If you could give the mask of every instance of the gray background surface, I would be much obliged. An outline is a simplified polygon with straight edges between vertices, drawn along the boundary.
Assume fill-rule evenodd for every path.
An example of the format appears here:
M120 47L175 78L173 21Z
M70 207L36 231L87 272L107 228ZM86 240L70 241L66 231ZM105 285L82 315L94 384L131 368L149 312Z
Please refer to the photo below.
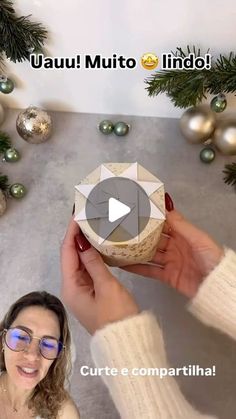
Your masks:
M60 276L59 249L70 218L74 199L74 185L99 165L106 162L133 162L137 161L163 181L177 208L181 211L194 223L208 232L218 241L235 249L236 223L236 194L230 186L226 186L222 180L222 170L225 162L236 161L233 157L229 158L219 155L211 165L205 165L199 161L200 145L190 145L182 137L179 131L177 119L141 117L108 116L114 121L122 120L131 124L132 128L127 137L104 136L97 129L97 124L108 115L64 113L52 113L54 124L53 137L47 142L40 145L29 145L16 134L15 121L19 111L11 110L0 129L6 131L11 135L13 144L22 154L22 160L15 164L0 163L0 171L8 174L10 183L21 182L28 188L28 195L20 202L13 200L8 201L8 210L0 220L0 292L1 298L0 313L1 317L15 299L30 291L44 289L59 296L60 288ZM236 407L235 395L236 385L235 369L236 365L236 343L214 330L204 326L188 314L185 307L187 300L165 285L115 269L118 277L134 294L142 308L154 310L163 328L169 360L172 366L198 364L204 367L216 366L216 377L179 377L178 381L184 394L199 410L214 414L221 419L234 419ZM96 377L81 377L79 370L81 365L92 365L89 350L89 335L71 318L73 336L77 351L77 355L72 382L72 394L80 409L82 418L93 419L100 417L107 419L117 419L118 415L100 378Z

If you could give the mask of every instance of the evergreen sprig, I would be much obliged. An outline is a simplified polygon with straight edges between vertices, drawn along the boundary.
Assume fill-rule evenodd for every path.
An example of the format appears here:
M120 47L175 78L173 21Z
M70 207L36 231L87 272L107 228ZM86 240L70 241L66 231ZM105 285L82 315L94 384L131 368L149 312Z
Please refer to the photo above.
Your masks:
M221 55L214 63L213 58L211 69L205 69L199 70L195 69L189 70L185 69L167 70L159 70L144 81L147 85L146 89L148 92L149 96L155 96L161 93L166 93L176 107L185 108L191 106L195 106L205 98L207 94L232 93L236 93L236 55L231 51L228 57ZM184 52L182 48L178 47L176 52L171 52L174 56L183 58L188 56L191 52L194 53L195 57L202 56L200 49L197 50L195 46L191 50L189 46L187 46L187 52Z
M0 70L3 70L4 66L4 57L2 52L0 50Z
M224 181L227 185L228 184L232 185L235 189L236 192L236 162L233 163L225 165L225 170L223 170L224 175L225 173Z
M4 153L5 151L11 147L11 144L9 135L7 133L0 131L0 153Z
M0 172L0 189L3 191L7 192L9 187L8 182L8 177L6 175L2 175Z
M4 54L13 62L19 61L20 62L29 59L31 50L41 50L44 42L47 37L47 30L39 23L32 22L28 19L32 15L18 17L13 7L13 2L9 0L0 0L0 64L3 64L3 58Z

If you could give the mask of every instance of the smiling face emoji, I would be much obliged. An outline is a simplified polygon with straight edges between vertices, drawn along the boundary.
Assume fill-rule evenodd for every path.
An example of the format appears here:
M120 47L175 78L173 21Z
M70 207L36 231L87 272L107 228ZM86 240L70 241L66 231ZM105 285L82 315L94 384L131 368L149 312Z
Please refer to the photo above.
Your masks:
M142 56L141 61L142 67L148 70L152 70L156 68L158 64L158 58L155 54L151 53L146 53Z

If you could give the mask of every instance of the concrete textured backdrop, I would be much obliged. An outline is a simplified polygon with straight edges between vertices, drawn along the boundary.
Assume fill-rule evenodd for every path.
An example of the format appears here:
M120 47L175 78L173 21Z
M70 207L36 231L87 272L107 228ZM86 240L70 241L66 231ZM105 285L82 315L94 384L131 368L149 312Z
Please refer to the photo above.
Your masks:
M22 160L14 164L1 163L1 172L8 174L10 183L21 182L28 188L28 195L20 202L8 200L8 209L0 221L0 294L2 298L0 309L1 317L15 299L30 291L44 289L59 296L60 288L60 276L59 249L70 218L74 199L74 185L103 162L133 162L137 161L163 181L166 189L173 198L176 207L194 223L205 230L221 243L235 248L236 225L235 221L236 205L236 195L232 188L222 182L222 171L224 164L236 159L219 155L211 165L204 165L199 159L200 145L190 145L182 137L179 131L177 119L169 119L149 117L137 117L113 115L113 121L123 120L131 124L131 130L127 137L104 136L98 131L97 124L108 115L65 113L52 112L54 125L53 136L48 142L40 145L29 145L16 134L15 122L18 111L9 109L5 123L0 127L11 135L13 144L22 154ZM185 308L187 300L168 287L156 281L135 276L116 269L115 274L134 294L142 309L152 309L156 314L163 328L169 360L172 366L196 364L206 367L216 365L216 377L179 377L178 381L185 395L199 410L214 414L220 419L235 419L236 359L235 343L222 334L201 324L188 313ZM71 318L71 324L77 355L72 382L72 394L79 406L83 418L93 419L100 417L107 419L117 419L118 415L100 378L96 377L81 377L80 372L80 365L92 365L89 350L89 335Z

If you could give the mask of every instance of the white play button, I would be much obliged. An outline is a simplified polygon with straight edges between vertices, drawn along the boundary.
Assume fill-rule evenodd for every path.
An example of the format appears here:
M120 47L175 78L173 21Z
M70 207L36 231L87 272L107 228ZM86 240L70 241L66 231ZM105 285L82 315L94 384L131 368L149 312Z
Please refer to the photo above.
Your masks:
M108 216L109 222L113 222L121 218L125 215L129 214L131 210L131 208L125 204L114 198L109 198Z

